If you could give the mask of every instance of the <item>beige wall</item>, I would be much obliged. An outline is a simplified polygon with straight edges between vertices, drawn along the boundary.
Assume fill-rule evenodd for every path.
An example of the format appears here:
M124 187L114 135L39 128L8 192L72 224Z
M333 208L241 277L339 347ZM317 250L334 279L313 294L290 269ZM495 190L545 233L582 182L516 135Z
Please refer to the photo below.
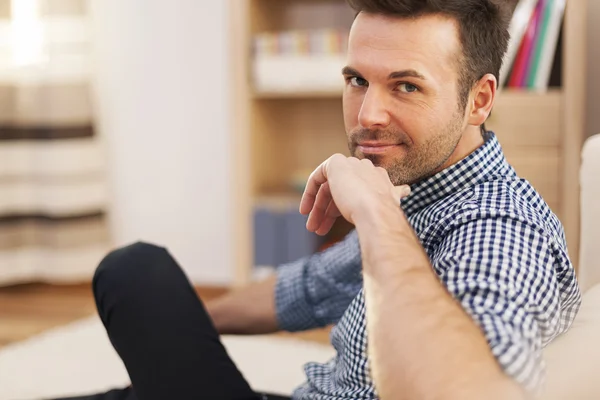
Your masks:
M599 42L600 38L600 0L588 0L589 13L588 14L588 64L587 123L587 130L588 135L600 133L600 46Z

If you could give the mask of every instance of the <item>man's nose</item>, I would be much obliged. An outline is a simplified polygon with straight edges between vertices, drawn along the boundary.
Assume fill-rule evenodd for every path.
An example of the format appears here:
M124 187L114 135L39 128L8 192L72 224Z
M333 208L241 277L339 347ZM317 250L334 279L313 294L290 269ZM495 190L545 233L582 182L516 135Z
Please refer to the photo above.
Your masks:
M359 116L359 123L362 128L369 129L373 129L387 127L390 123L391 118L388 110L385 95L382 90L381 90L372 86L368 88L368 89L364 97Z

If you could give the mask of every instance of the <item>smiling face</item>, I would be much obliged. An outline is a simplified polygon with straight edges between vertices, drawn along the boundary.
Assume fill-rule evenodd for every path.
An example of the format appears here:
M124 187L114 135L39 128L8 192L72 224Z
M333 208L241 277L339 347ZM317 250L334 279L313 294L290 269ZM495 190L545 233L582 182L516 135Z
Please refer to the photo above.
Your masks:
M459 80L462 55L457 23L452 19L438 15L424 16L412 19L407 19L364 13L360 13L355 20L349 37L348 60L343 72L346 83L343 98L344 119L351 154L358 158L368 158L376 165L386 168L394 185L411 184L430 176L463 158L483 143L479 126L471 125L468 118L470 101L461 101Z

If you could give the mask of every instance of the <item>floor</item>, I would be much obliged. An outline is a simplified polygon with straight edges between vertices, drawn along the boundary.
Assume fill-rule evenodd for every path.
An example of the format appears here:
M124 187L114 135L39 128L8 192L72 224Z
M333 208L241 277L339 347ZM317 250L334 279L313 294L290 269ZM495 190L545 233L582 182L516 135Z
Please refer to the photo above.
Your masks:
M0 348L14 342L20 341L49 329L59 326L93 315L96 311L89 284L82 285L58 286L43 284L28 284L9 287L0 287ZM328 343L329 329L323 329L296 334L281 333L280 336L289 336L321 343ZM226 293L226 289L219 288L198 288L197 291L202 299L209 300Z

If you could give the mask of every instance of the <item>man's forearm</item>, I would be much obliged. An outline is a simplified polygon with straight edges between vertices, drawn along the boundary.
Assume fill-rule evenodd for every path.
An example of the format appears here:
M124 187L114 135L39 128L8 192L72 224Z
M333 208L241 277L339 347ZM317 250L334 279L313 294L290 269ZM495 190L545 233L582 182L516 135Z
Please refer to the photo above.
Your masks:
M375 385L382 399L426 399L433 398L456 399L520 399L523 395L522 390L503 373L492 354L482 332L445 289L433 272L428 258L401 211L396 207L384 206L363 217L357 218L356 224L363 256L363 263L368 336L368 352Z
M279 330L277 323L275 307L275 290L276 278L272 277L260 282L234 291L222 297L207 303L207 310L220 334L263 334L275 332Z

